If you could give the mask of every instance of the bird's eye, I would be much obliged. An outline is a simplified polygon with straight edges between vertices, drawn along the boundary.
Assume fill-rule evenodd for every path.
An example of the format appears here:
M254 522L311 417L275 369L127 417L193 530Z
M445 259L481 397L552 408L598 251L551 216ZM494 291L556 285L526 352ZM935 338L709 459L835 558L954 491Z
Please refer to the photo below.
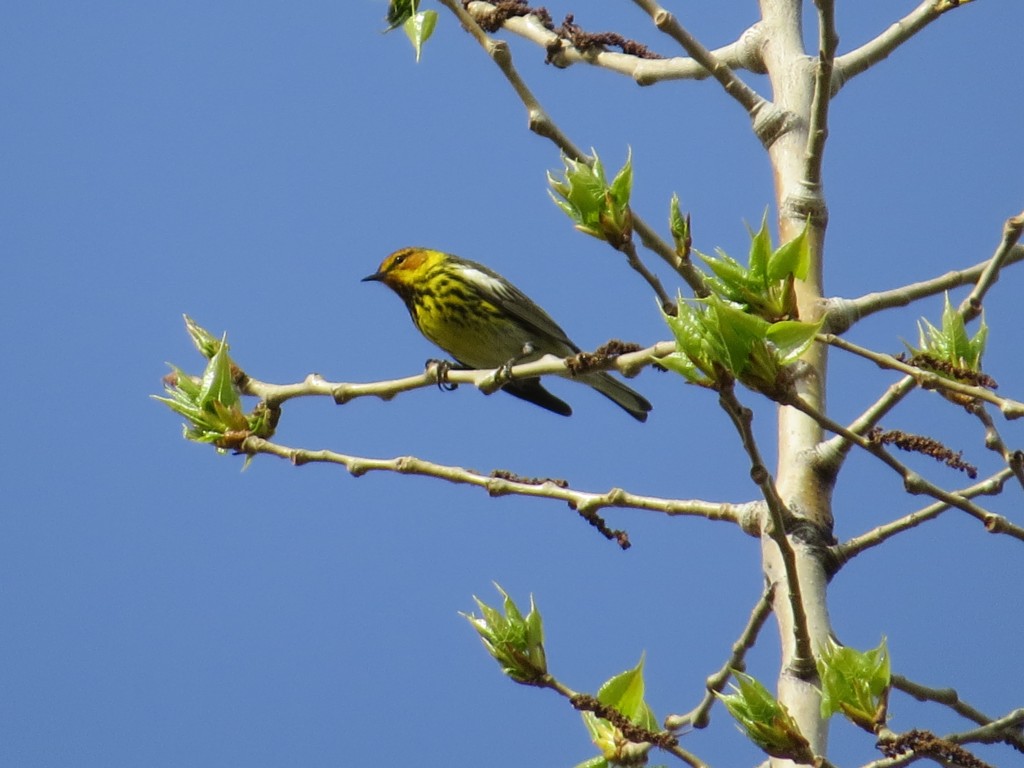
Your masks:
M407 257L407 253L402 253L396 257L393 263L397 266L403 263Z

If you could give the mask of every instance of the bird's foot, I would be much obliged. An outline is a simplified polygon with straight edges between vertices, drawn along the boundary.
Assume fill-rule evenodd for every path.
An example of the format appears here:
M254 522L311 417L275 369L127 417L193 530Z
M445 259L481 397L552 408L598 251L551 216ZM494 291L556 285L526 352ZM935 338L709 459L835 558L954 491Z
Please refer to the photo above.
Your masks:
M495 372L495 380L503 383L512 380L512 370L513 366L521 362L535 353L535 346L530 342L526 342L523 346L521 352L501 365Z
M459 384L448 381L448 375L454 366L451 361L440 359L428 359L425 364L425 367L428 371L433 368L435 373L438 388L444 391L455 391Z

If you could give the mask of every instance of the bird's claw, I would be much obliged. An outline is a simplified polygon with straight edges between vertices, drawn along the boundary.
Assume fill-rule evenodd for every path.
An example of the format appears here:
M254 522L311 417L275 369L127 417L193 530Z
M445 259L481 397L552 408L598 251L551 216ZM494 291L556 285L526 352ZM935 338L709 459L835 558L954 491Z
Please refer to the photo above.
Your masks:
M516 357L504 363L495 370L494 377L495 381L499 383L509 382L512 378L512 368L516 361Z
M448 380L448 375L454 365L449 361L441 359L428 359L425 365L426 369L435 368L436 382L438 388L444 391L453 391L457 389L458 383L453 383Z
M506 382L512 379L512 367L534 354L535 350L535 345L531 342L526 342L523 346L522 350L520 354L508 360L496 369L495 375L495 379L500 382Z

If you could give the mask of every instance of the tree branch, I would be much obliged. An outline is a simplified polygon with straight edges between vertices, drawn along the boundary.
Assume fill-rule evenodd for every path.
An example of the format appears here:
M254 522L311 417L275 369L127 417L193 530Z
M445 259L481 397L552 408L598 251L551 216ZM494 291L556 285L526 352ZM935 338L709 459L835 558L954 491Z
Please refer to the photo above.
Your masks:
M870 441L866 438L849 430L815 409L798 397L793 397L785 402L814 419L826 429L842 437L878 458L900 476L907 492L915 495L924 494L962 510L982 522L986 530L991 533L1003 533L1024 542L1024 529L1013 524L1003 516L985 510L962 496L949 492L930 482L896 459L881 446Z
M906 306L917 300L939 294L954 288L978 282L994 262L1002 268L1024 260L1024 246L1014 245L1006 250L1005 256L1000 255L1005 242L1005 238L993 256L967 269L948 272L940 276L898 288L867 294L855 299L830 298L826 302L826 319L825 328L832 333L843 333L860 320L882 310ZM996 281L993 277L986 288Z
M1004 224L1001 241L994 254L988 262L970 294L958 308L965 321L970 321L980 313L984 297L991 286L998 280L1000 270L1009 257L1011 252L1019 241L1024 230L1024 212L1015 216L1008 218Z
M459 20L498 66L517 94L527 111L530 130L554 143L565 156L577 161L592 164L593 160L570 140L547 113L519 75L513 64L507 43L490 38L473 17L458 0L440 0ZM708 294L702 273L692 265L688 259L683 259L670 244L663 240L634 210L632 216L633 229L640 237L642 243L665 261L700 296Z
M685 750L679 745L677 736L667 731L655 732L649 731L635 724L615 708L603 703L593 696L578 693L549 675L540 685L555 691L569 700L573 708L581 712L590 712L614 725L628 741L635 743L650 743L675 756L693 768L710 768L707 764L691 753Z
M596 48L581 50L547 27L533 14L508 18L502 25L504 29L535 44L546 51L548 62L559 68L565 68L577 64L587 64L629 77L639 85L645 86L671 80L702 80L710 76L709 72L694 59L686 57L659 58L655 59ZM732 69L745 69L762 75L765 71L759 52L761 28L755 23L735 41L712 51L713 55ZM469 3L467 10L479 22L489 17L496 10L493 4L479 0Z
M828 132L828 115L831 97L831 82L836 48L838 44L838 36L835 29L834 4L833 0L815 0L819 18L819 52L811 107L806 158L805 182L811 189L820 190L824 150Z
M1006 445L987 410L979 403L969 405L967 410L976 416L981 422L985 429L985 446L1001 456L1020 484L1024 489L1024 451L1020 450L1011 451Z
M1024 752L1024 733L1021 726L1024 721L1024 709L1017 709L996 721L961 700L953 688L933 688L916 683L900 675L893 674L892 679L892 686L920 701L930 701L945 705L961 716L983 727L985 734L996 736L991 741L1000 741L1011 745L1019 751ZM992 743L982 738L962 738L966 736L977 736L979 731L969 731L964 734L947 736L950 741L982 741Z
M934 519L952 507L948 502L938 501L921 509L848 540L831 548L833 557L831 574L837 572L849 561L863 552L879 545L898 534L911 529L927 521ZM1012 473L1009 468L1003 468L981 482L955 492L957 496L968 499L984 495L997 495L1002 492L1005 483Z
M715 694L723 690L734 670L745 671L745 656L754 645L760 632L772 611L773 586L769 585L756 603L745 627L738 639L732 644L730 656L718 671L709 676L705 682L705 692L699 704L686 714L666 716L665 727L675 731L689 726L699 729L705 728L710 722L709 712L717 698Z
M825 328L833 333L842 333L858 320L882 309L909 304L911 301L969 283L975 282L976 302L980 305L981 299L997 278L1001 268L1024 259L1024 247L1015 242L1021 236L1022 214L1007 220L1004 224L1002 238L993 255L986 261L960 272L951 272L937 278L881 293L873 293L852 301L837 299L829 300ZM912 376L907 376L890 386L880 399L866 410L850 427L852 432L863 433L873 426L915 387L916 381ZM826 469L835 477L851 447L838 435L819 449L819 455L826 457ZM966 314L974 304L966 303L957 310ZM977 286L985 279L984 290L978 291Z
M768 517L767 524L763 526L762 535L767 535L778 548L785 569L788 603L792 613L795 650L792 671L797 678L804 680L816 674L816 670L807 614L804 605L795 552L787 534L787 523L794 518L780 496L771 475L761 457L752 429L752 411L739 403L731 382L719 388L719 403L732 420L751 463L750 475L752 480L758 485L767 504Z
M607 508L633 509L657 512L670 516L688 516L733 523L751 535L757 535L759 504L754 502L745 504L721 503L693 500L670 499L633 494L616 487L602 494L573 490L564 481L519 478L505 471L497 471L487 474L460 467L439 464L410 456L380 459L349 455L327 450L309 450L289 447L249 435L240 445L239 452L251 455L265 454L287 459L297 466L309 463L329 463L343 466L356 478L372 471L385 471L401 474L433 477L457 484L473 485L485 489L490 496L518 495L563 501L592 523L599 510Z
M912 378L917 386L926 390L942 390L991 403L997 407L1006 419L1013 420L1024 416L1024 403L1001 397L985 387L967 384L957 380L943 377L932 371L928 371L909 364L890 355L873 351L855 344L833 334L817 334L817 340L869 360L882 368L898 371Z
M291 399L302 397L331 397L340 405L359 397L374 396L388 401L399 393L445 383L473 385L486 394L491 394L510 380L548 375L560 375L571 379L570 362L579 360L580 355L564 359L546 355L538 360L513 366L509 369L477 370L450 369L443 372L437 363L432 361L421 374L390 380L362 383L326 381L318 374L311 374L303 381L290 384L272 384L255 379L239 370L236 385L243 394L257 397L273 405L279 405ZM635 376L638 371L675 351L675 343L665 341L637 351L613 356L602 356L583 353L586 358L585 371L616 370L628 377Z
M744 108L752 120L756 120L759 112L769 103L736 75L735 71L704 46L679 23L675 16L663 8L654 0L634 0L635 4L648 13L657 28L671 37L701 66L706 70L720 83L727 93Z
M971 0L923 0L914 10L893 24L877 37L856 49L836 58L832 92L836 93L850 80L886 58L915 35L946 12L965 4Z

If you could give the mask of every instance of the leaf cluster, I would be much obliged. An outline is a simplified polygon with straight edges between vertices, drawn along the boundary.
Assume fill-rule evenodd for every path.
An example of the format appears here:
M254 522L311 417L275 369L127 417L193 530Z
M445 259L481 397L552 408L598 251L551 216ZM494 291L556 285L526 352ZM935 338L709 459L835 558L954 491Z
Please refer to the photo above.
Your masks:
M973 337L968 335L964 318L952 305L947 292L945 299L940 329L924 318L918 322L919 340L917 347L907 344L912 354L940 361L952 367L979 373L988 333L988 327L982 317L978 330ZM938 374L953 378L941 370L936 370Z
M197 442L214 444L219 451L237 448L248 435L268 437L273 433L273 420L267 407L257 406L249 415L243 411L241 396L235 384L236 368L228 353L229 348L225 336L218 340L186 316L186 325L195 346L209 360L201 377L194 378L176 366L171 366L173 372L165 380L166 397L153 396L187 420L183 430L184 438Z
M732 670L737 683L729 685L735 692L731 694L716 693L747 737L769 755L782 758L789 758L802 762L809 762L813 757L809 743L785 705L780 702L755 678L737 670Z
M576 229L619 248L632 239L632 213L629 204L633 182L631 151L623 165L609 184L606 178L604 167L597 153L592 150L592 163L578 161L562 155L564 169L559 177L549 171L547 176L550 187L549 193L556 204L574 223Z
M473 596L481 615L462 614L476 630L489 654L500 664L503 673L516 682L531 685L542 684L547 675L547 665L543 642L543 630L542 619L531 596L529 613L524 617L510 596L496 583L496 587L502 596L504 614Z
M419 11L419 0L390 0L386 17L387 25L386 33L401 26L414 48L417 62L419 62L424 45L434 32L438 19L438 13L434 10Z
M707 281L713 293L741 307L747 312L761 317L770 323L797 318L798 312L793 279L806 280L810 265L810 254L806 227L793 239L773 250L765 215L758 232L751 232L751 242L747 267L743 265L718 248L713 256L696 251L713 273Z
M600 703L611 708L631 723L649 732L657 732L660 727L654 713L644 699L645 687L643 675L644 660L642 656L636 666L614 676L602 685L596 697ZM646 764L646 757L652 745L648 742L638 742L630 739L620 726L590 711L584 711L581 716L594 744L601 751L601 755L581 764L576 768L605 768L612 765L629 765Z
M788 390L786 367L796 362L811 344L822 324L799 321L793 280L806 278L810 262L806 227L798 236L774 250L765 221L760 229L752 234L748 263L746 267L720 250L715 257L699 254L712 272L705 281L712 294L706 298L689 300L679 297L676 316L664 315L676 339L676 352L660 361L664 366L679 373L691 383L718 389L732 378L777 400L784 399ZM688 222L679 214L677 201L673 200L670 222L678 247L681 238L689 238Z
M888 693L891 682L890 659L884 638L878 647L864 652L839 645L829 638L816 661L822 688L821 714L825 719L840 712L858 726L872 732L885 721Z

